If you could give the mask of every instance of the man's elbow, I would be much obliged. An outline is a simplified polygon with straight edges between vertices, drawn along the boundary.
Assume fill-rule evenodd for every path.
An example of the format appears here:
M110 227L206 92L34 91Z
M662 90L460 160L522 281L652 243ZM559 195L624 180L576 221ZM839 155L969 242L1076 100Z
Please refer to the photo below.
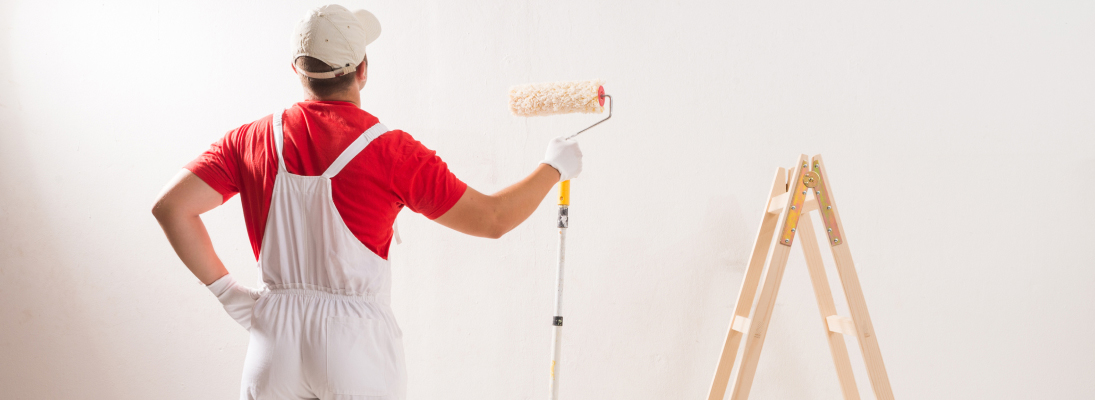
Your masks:
M156 200L151 209L151 213L158 221L162 221L168 218L172 213L172 207L165 199L161 197Z
M507 233L512 230L513 227L503 221L501 218L495 217L490 220L484 232L483 237L491 239L499 239Z
M505 235L510 229L505 229L505 227L499 224L491 224L483 233L483 237L490 239L498 239Z
M491 239L499 239L505 235L508 231L506 230L496 229L498 230L493 230L489 232L485 235L486 238Z

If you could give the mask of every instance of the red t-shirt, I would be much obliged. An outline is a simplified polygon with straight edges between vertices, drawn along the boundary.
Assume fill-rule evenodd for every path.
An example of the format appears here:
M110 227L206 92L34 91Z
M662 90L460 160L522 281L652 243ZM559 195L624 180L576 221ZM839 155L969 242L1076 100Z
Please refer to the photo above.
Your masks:
M465 192L467 186L448 170L447 165L432 151L403 131L394 130L378 136L332 179L333 202L349 229L364 245L382 258L387 259L396 215L405 206L433 220L449 210ZM230 131L185 167L221 194L225 201L240 192L247 229L256 259L258 258L278 166L272 130L272 114ZM320 176L348 146L366 130L378 122L377 118L348 102L305 101L296 104L283 114L284 155L287 171L299 175Z

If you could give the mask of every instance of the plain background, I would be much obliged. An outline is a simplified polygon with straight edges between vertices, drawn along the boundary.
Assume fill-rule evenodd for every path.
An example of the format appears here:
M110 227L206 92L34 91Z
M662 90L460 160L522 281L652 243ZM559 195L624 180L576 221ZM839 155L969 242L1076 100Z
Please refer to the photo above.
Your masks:
M383 24L383 36L369 48L370 71L362 107L434 148L458 176L482 192L499 190L533 170L550 138L576 131L599 118L590 114L528 119L508 115L507 87L523 83L601 78L618 103L614 118L581 137L585 172L573 183L562 386L563 399L696 399L705 397L773 174L803 153L824 155L895 395L900 399L1095 398L1095 271L1092 173L1095 160L1095 4L1089 1L727 2L436 0L345 3L372 10ZM174 255L149 209L158 191L179 169L227 131L301 99L299 84L290 69L288 38L294 23L318 1L5 1L0 4L0 396L15 399L234 399L248 338ZM407 210L399 217L405 244L393 247L394 307L406 336L411 399L533 399L546 397L556 240L551 195L526 223L497 241L462 236ZM796 247L789 262L752 393L755 399L820 399L840 396L802 256ZM246 283L258 276L236 197L204 217L221 258ZM852 351L859 387L872 399L857 350Z

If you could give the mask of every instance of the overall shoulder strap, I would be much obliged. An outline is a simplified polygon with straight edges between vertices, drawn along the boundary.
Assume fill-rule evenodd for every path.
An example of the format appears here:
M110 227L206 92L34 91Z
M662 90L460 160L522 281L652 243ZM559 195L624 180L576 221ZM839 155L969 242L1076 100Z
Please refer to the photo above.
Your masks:
M384 133L389 131L383 124L377 123L363 133L347 148L342 152L339 156L321 176L331 178L336 175L374 139Z
M283 131L282 115L286 110L283 109L278 111L273 114L273 134L275 143L275 147L278 159L278 165L279 171L286 171L285 163L282 155L284 138Z

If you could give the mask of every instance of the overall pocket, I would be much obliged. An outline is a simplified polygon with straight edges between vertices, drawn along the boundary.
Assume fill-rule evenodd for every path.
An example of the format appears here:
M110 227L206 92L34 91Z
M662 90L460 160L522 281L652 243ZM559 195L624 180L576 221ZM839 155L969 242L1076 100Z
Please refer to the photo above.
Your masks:
M380 320L348 317L327 317L326 324L327 381L329 390L336 394L363 396L374 396L382 398L391 394L398 384L398 374L393 339L388 328Z

